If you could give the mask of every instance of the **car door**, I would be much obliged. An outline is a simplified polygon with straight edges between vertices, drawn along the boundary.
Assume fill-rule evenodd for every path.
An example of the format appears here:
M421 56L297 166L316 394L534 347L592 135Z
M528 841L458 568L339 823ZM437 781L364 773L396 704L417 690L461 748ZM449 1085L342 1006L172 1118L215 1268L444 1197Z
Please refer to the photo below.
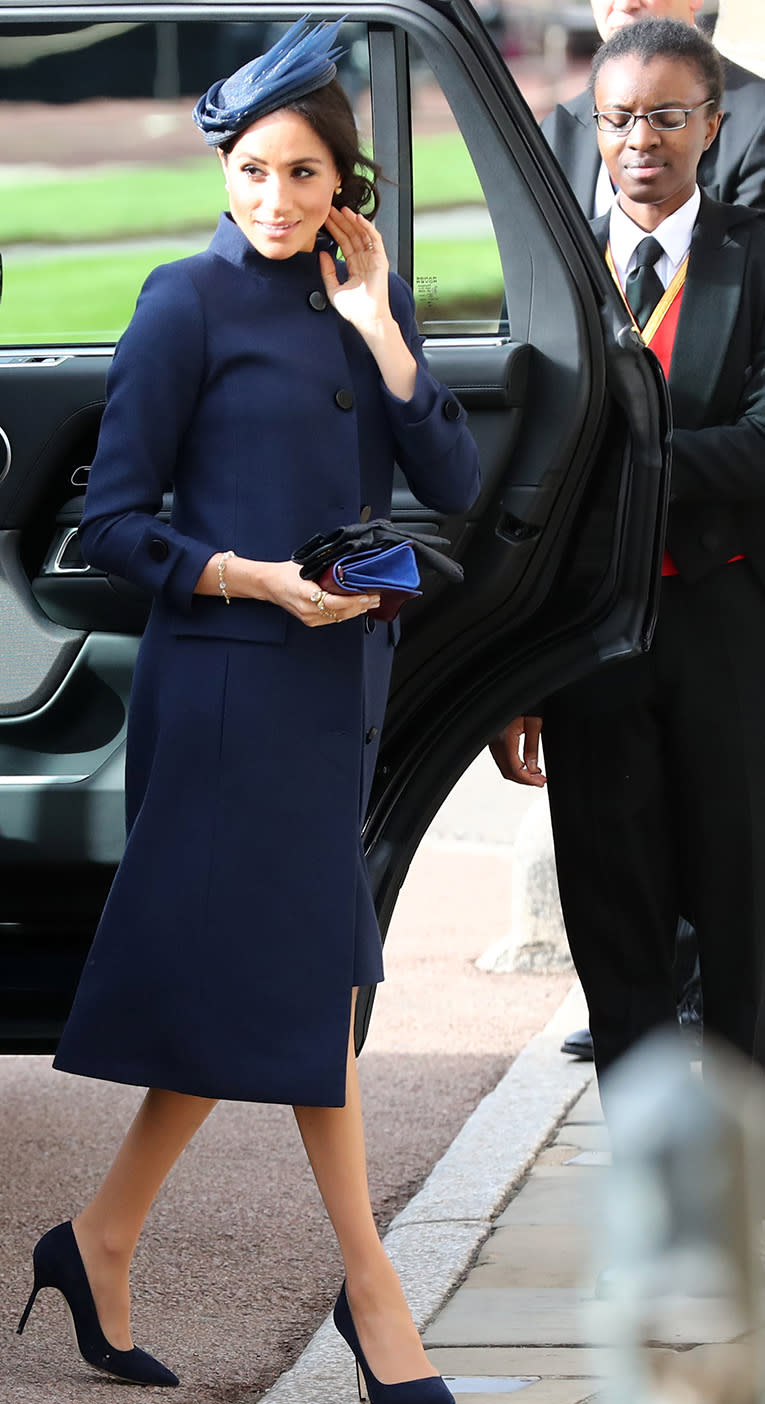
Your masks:
M388 178L378 222L393 264L412 286L430 365L464 402L481 454L483 491L468 514L445 518L421 506L398 479L394 496L395 519L447 539L466 574L460 589L433 581L406 611L364 840L383 930L420 837L448 789L495 729L567 680L645 646L650 635L666 493L666 404L655 364L631 330L587 227L508 72L468 3L346 4L341 76ZM79 554L76 530L96 441L110 356L149 268L206 244L221 204L219 178L188 120L193 99L212 81L258 51L301 10L287 5L149 3L108 6L18 4L0 14L0 68L8 149L0 223L4 272L0 337L0 1048L52 1047L124 841L122 780L129 683L148 604L132 587L88 568ZM359 1006L359 1043L372 1009L368 991Z

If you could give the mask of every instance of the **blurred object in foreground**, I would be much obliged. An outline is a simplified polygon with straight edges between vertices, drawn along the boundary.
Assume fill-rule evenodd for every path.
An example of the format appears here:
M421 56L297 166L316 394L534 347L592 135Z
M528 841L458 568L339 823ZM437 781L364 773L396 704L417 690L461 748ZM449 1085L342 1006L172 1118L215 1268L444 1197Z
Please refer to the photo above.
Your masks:
M750 0L720 0L713 37L715 44L724 56L734 62L765 78L765 7L761 4L752 4Z
M670 1031L647 1038L616 1066L602 1086L614 1161L605 1182L601 1218L604 1238L597 1250L607 1264L608 1299L593 1306L593 1337L614 1347L613 1383L603 1398L610 1404L763 1404L765 1398L760 1251L765 1155L765 1078L735 1054L705 1038L703 1078L690 1064L683 1043ZM670 1349L648 1349L662 1343Z

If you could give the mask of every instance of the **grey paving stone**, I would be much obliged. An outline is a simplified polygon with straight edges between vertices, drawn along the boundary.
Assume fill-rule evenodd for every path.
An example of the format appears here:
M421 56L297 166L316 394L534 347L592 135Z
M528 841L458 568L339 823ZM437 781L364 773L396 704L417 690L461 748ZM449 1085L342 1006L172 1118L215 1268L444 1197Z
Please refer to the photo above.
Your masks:
M467 1289L463 1287L456 1293L425 1334L426 1344L436 1346L461 1345L606 1345L614 1338L614 1304L593 1301L591 1292L570 1288L523 1289L519 1288ZM729 1340L736 1327L725 1304L718 1299L682 1299L661 1304L647 1324L646 1338L667 1345L689 1345Z
M444 1375L457 1376L483 1376L487 1375L534 1376L565 1379L606 1378L613 1374L613 1353L607 1348L579 1347L475 1347L460 1346L429 1349L429 1358Z
M584 1306L592 1294L584 1289L568 1288L463 1288L455 1294L425 1334L426 1345L584 1345L589 1338L586 1331Z
M593 1070L593 1078L587 1089L568 1114L566 1121L571 1124L602 1123L603 1117L599 1094ZM591 1070L593 1069L593 1064L586 1064Z
M578 1152L562 1163L568 1165L582 1167L606 1167L610 1165L612 1159L610 1150L589 1150Z
M592 1290L597 1272L593 1259L589 1233L583 1226L571 1225L563 1235L559 1229L541 1225L510 1224L496 1229L483 1246L477 1262L464 1286L465 1290L500 1287L585 1287Z
M497 1219L497 1225L532 1224L545 1225L551 1228L573 1225L591 1225L597 1216L597 1190L598 1176L588 1169L569 1166L545 1166L535 1169L522 1189Z
M587 1404L587 1401L597 1399L597 1392L602 1386L593 1379L576 1380L535 1380L508 1382L509 1387L505 1389L500 1388L485 1392L460 1387L463 1381L450 1382L450 1386L457 1400L464 1400L466 1404L500 1404L504 1401L510 1401L514 1404Z
M610 1143L607 1129L604 1123L579 1122L573 1121L570 1116L562 1125L556 1137L556 1144L565 1144L574 1146L581 1150L610 1150ZM572 1112L576 1111L580 1104L578 1102Z

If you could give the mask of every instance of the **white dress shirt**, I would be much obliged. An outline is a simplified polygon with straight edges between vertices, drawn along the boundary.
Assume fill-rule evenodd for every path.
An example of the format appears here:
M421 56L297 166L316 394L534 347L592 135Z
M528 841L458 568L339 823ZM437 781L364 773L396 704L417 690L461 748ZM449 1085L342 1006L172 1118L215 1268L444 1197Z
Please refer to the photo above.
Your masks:
M696 186L692 195L681 207L663 221L652 233L665 252L655 265L657 274L665 289L670 283L689 252L693 230L698 214L701 199L700 188ZM648 234L636 224L622 209L617 199L612 203L609 230L609 243L614 266L622 288L626 287L626 279L636 264L635 254L637 247Z

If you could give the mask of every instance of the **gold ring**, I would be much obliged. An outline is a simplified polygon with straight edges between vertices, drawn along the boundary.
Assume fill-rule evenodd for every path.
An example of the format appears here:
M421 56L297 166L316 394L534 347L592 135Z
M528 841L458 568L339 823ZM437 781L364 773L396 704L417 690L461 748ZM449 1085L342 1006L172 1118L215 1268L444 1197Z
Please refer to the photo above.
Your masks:
M315 604L318 604L322 597L322 590L318 588L314 590L310 596L310 601Z
M367 251L373 251L375 246L373 241L369 240L366 245Z

